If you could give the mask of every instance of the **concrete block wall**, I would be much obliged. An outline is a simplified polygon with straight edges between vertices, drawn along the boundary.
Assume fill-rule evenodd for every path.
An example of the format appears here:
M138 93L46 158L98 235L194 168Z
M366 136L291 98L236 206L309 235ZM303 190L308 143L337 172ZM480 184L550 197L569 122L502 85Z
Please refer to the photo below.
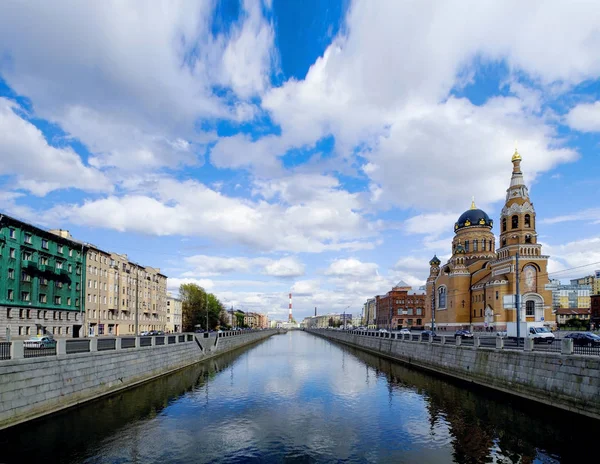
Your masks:
M566 355L554 352L503 350L500 349L440 344L367 336L361 334L326 330L309 330L312 333L428 370L460 379L595 418L600 419L600 356Z
M217 334L212 334L207 338L203 338L201 334L194 334L195 341L165 345L144 347L111 351L92 352L33 358L4 360L0 362L0 429L4 428L100 397L135 385L188 366L209 358L258 341L277 333L276 329L243 333L233 337L217 338ZM201 344L204 350L200 348L197 342Z

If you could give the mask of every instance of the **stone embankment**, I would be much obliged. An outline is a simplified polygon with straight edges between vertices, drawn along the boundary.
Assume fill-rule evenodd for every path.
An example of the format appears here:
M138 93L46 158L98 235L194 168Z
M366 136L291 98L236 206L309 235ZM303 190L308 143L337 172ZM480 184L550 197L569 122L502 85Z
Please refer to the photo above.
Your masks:
M280 331L273 329L258 331L168 335L157 337L129 337L78 339L59 339L53 355L30 357L39 354L23 347L23 341L13 341L10 345L10 359L0 360L0 429L8 427L128 388L221 354L260 341Z
M513 350L503 349L502 339L498 339L495 347L482 347L478 340L471 346L463 346L452 337L443 337L439 343L417 340L407 335L404 340L400 334L354 331L344 331L312 329L308 332L410 365L521 397L595 418L600 420L600 356L573 354L572 341L565 340L561 352L535 351L529 340L524 350Z

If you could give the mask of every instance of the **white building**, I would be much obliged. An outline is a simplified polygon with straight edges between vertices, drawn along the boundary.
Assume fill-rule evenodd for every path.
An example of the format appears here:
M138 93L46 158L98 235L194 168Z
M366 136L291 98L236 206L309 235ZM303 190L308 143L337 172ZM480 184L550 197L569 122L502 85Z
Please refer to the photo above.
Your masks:
M171 295L168 295L167 300L166 328L168 332L174 333L178 333L182 331L182 300L176 298Z

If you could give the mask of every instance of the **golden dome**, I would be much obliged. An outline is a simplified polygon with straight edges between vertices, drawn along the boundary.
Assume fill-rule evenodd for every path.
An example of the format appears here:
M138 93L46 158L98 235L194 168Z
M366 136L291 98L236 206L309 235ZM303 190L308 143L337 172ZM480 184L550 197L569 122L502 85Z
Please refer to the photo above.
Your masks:
M515 151L512 157L512 162L519 161L523 160L522 159L521 156L518 152L516 148L515 147Z

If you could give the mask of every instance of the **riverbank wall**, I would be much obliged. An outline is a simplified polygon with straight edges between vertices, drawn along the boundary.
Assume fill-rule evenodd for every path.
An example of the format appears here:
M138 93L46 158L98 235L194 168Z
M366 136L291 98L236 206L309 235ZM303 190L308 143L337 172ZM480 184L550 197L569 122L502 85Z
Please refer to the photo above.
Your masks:
M213 357L263 340L280 332L276 329L259 331L168 335L161 337L127 337L57 340L57 346L50 356L26 357L38 354L24 348L22 341L13 341L10 348L11 354L10 359L0 361L0 430L30 420L87 402L151 380Z
M502 344L499 340L496 348L479 346L477 342L472 346L458 345L453 337L444 338L440 343L426 341L402 339L400 335L355 331L343 331L312 329L307 332L419 368L479 385L598 419L600 419L600 357L554 352L515 350L502 349Z

